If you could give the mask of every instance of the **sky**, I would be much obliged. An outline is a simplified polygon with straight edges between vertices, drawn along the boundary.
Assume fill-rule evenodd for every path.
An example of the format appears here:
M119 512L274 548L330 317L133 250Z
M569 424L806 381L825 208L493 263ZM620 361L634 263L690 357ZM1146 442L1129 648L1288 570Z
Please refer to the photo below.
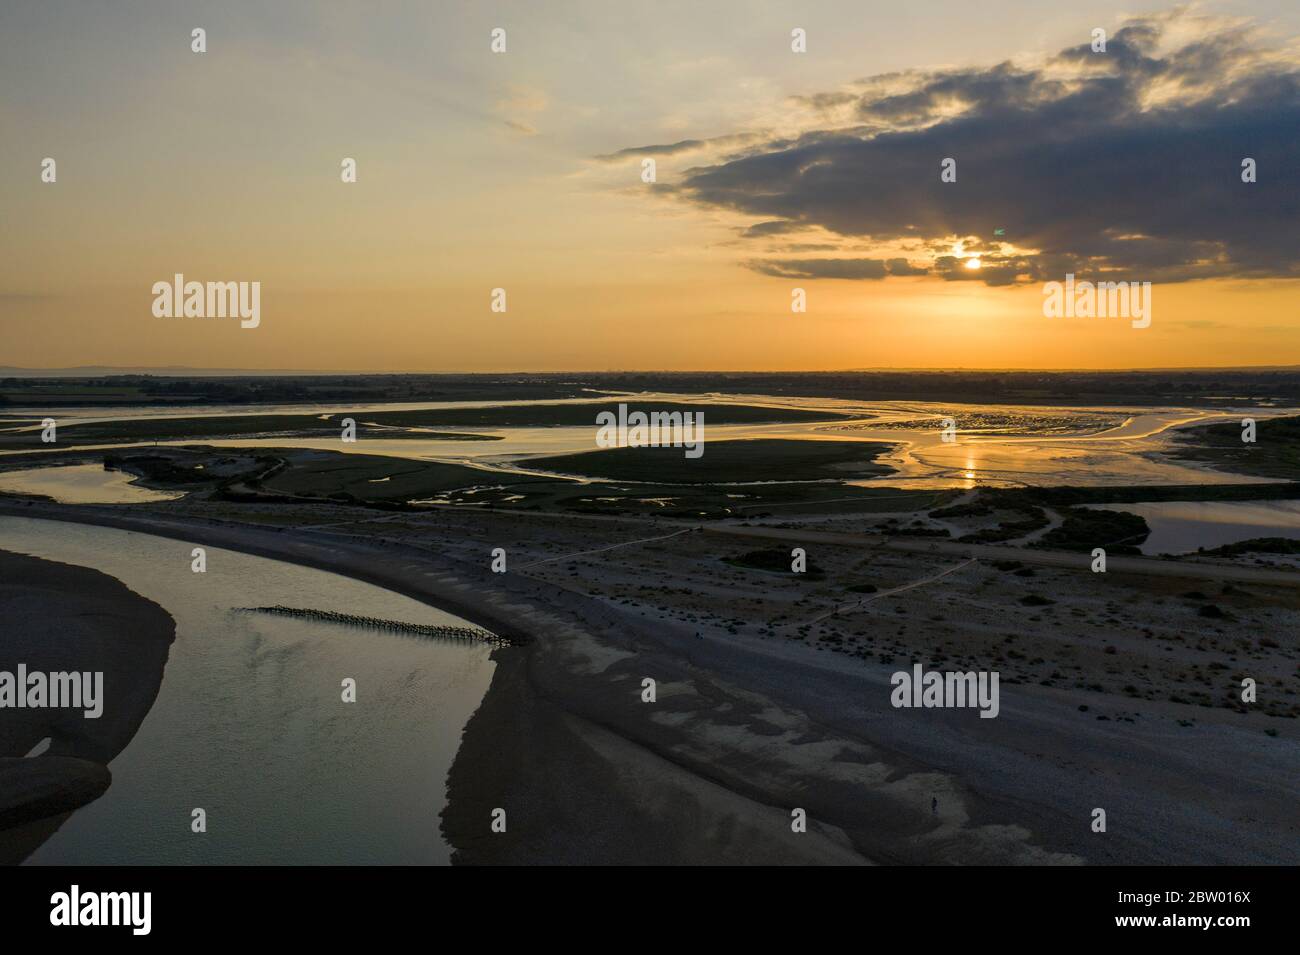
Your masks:
M49 2L0 5L0 366L168 366L376 371L805 370L860 368L1102 368L1300 365L1300 8L1282 0L1246 3L936 2L373 2ZM261 322L155 317L153 285L179 273L188 280L261 282ZM1081 280L1151 282L1151 322L1044 316L1044 287L1069 273ZM1257 182L1241 182L1242 158L1255 158ZM357 182L341 182L342 159L356 159ZM207 52L191 52L193 28L206 30ZM506 312L491 311L494 288L506 289ZM56 182L41 181L44 158L56 160ZM506 30L506 52L490 49L495 27ZM791 51L794 29L806 31L806 53ZM1106 30L1106 52L1091 50L1094 28ZM943 159L955 159L956 181L941 181ZM792 290L803 289L807 311L792 312ZM655 159L655 182L643 182L644 159Z

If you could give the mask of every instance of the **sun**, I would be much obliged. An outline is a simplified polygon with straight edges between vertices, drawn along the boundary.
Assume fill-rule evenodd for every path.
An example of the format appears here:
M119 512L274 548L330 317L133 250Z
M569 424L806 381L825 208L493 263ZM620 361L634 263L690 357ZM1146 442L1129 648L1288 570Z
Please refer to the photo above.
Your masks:
M966 269L975 270L981 269L982 264L980 259L977 255L966 260L964 264Z

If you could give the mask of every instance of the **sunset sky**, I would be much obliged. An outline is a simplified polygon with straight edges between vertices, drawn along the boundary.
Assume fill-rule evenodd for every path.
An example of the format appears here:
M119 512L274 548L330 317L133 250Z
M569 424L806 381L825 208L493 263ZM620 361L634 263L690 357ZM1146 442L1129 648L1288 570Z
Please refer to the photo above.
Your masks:
M671 369L1080 368L1300 364L1300 6L1289 0L1194 5L1015 2L409 2L231 2L9 3L0 8L0 342L0 365L43 368L89 365L411 371ZM1044 318L1042 287L1066 275L1153 282L1153 324L1137 331L1125 320ZM262 323L153 317L151 286L180 272L188 279L262 282ZM1258 160L1258 183L1240 182L1241 158ZM358 160L358 183L340 182L342 158ZM507 289L508 313L489 311L492 288ZM940 161L957 158L957 183L940 183ZM507 53L489 51L491 28L507 30ZM1089 50L1093 27L1108 31L1108 53ZM190 52L192 28L207 29L207 53ZM791 314L792 288L807 290L808 312ZM791 53L790 31L806 29L808 53ZM42 158L57 160L57 183L40 181ZM657 160L657 183L641 182L642 158Z

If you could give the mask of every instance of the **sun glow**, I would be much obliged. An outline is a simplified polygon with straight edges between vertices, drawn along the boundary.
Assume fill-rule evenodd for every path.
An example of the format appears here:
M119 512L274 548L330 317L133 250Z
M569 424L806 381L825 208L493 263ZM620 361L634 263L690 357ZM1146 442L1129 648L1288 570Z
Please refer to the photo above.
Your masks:
M979 257L971 257L964 262L965 268L972 270L976 270L980 269L982 264Z

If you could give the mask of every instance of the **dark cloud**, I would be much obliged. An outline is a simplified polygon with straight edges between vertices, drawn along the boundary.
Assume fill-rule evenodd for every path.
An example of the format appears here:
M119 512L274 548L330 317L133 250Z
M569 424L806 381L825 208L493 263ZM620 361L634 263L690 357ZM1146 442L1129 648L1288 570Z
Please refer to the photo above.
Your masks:
M669 156L701 148L706 144L703 140L689 139L670 144L652 145L625 148L614 153L595 157L598 161L609 162L632 157L657 156Z
M772 141L764 139L761 135L752 133L740 133L721 136L705 140L699 139L687 139L668 144L655 144L625 148L614 153L593 157L599 162L616 162L630 158L675 156L681 154L707 149L733 149L758 140L770 148Z
M1036 280L1046 278L1042 274L1038 263L1025 258L1003 257L981 257L981 267L973 270L967 266L968 258L945 255L936 257L933 272L947 281L981 281L989 285L998 286L1013 285L1018 279L1029 278Z
M1216 276L1263 277L1300 276L1300 71L1296 60L1266 48L1251 30L1210 21L1181 11L1128 21L1108 38L1106 53L1094 53L1086 43L1060 52L1033 69L1002 63L987 68L899 74L858 85L867 92L817 94L804 100L820 108L850 108L864 125L850 129L813 130L796 138L749 143L743 154L687 171L674 193L701 206L728 209L765 219L750 231L757 237L780 233L783 222L880 245L912 239L931 244L936 256L925 264L945 278L1003 284L1075 273L1120 274L1139 280L1177 281ZM890 271L880 259L751 261L751 267L768 274L876 279ZM991 254L978 272L942 256L952 251L946 238L984 236L965 250ZM957 159L957 182L940 182L940 162L945 156ZM1005 241L1034 254L1003 258L996 228L1005 228ZM1241 182L1242 158L1258 161L1258 182ZM1193 38L1169 50L1160 46L1174 33Z
M742 235L747 238L759 238L782 234L797 230L801 227L797 223L786 220L772 220L754 224L743 231Z
M767 259L751 261L750 267L765 274L786 278L882 279L887 273L885 262L879 259L835 259L831 258L809 259Z
M902 276L923 275L929 272L928 268L912 266L905 257L886 260L862 258L801 258L797 259L761 259L750 262L749 267L765 274L787 278L851 279L855 280L884 278L888 275Z
M892 258L887 261L886 265L890 274L898 276L911 276L927 274L928 270L924 267L913 266L906 258Z

